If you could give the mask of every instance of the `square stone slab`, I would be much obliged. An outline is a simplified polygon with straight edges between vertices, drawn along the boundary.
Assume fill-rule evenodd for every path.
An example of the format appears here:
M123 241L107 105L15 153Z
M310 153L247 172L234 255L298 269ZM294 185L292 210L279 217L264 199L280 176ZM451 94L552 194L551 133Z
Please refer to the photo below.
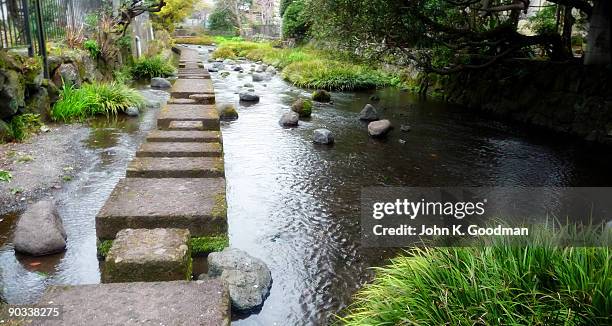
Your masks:
M171 131L204 131L205 129L203 123L200 121L173 121L169 124L168 128L165 128L166 130Z
M136 157L158 157L156 158L165 157L222 157L222 149L220 143L205 143L199 142L195 143L179 142L175 143L167 142L147 142L142 144L136 153Z
M176 157L168 158L146 157L136 157L130 163L127 169L126 176L131 178L207 178L224 177L224 168L223 159L218 157Z
M167 104L189 104L193 105L198 104L195 100L191 99L176 99L172 98L167 101Z
M193 94L189 96L189 99L196 101L196 103L201 104L215 104L216 100L214 95L210 94Z
M221 178L167 178L162 179L128 178L120 180L107 201L96 217L96 230L99 240L113 239L120 230L128 228L138 229L171 228L181 228L188 229L193 237L225 234L227 230L225 192L225 180Z
M68 325L106 326L141 325L202 325L209 326L230 325L230 306L229 293L226 286L218 278L202 281L196 281L146 282L122 283L68 286L49 286L39 303L43 305L62 305L62 319L47 319L34 321L33 325L63 326Z
M221 132L217 131L186 131L164 130L154 130L149 133L145 139L149 142L222 142Z
M171 96L175 98L188 98L191 94L205 93L214 94L214 90L213 85L211 79L181 79L179 78L174 84L171 91Z
M167 104L162 108L157 121L157 126L162 129L168 128L172 121L201 121L204 127L209 130L219 130L219 115L215 105L189 104Z
M159 228L155 229L124 229L118 232L106 257L102 272L102 283L143 282L185 280L191 280L191 257L189 248L190 234L187 229L170 229Z

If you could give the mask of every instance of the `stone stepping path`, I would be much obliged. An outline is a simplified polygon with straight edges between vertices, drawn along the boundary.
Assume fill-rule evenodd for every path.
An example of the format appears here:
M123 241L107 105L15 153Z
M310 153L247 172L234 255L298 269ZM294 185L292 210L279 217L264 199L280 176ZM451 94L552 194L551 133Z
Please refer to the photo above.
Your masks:
M137 157L129 164L126 174L127 178L224 178L224 169L222 159L218 157L171 157L165 158L141 157Z
M213 143L218 142L219 144L222 140L221 133L217 131L183 131L161 130L155 130L147 134L146 141L151 142L200 142Z
M102 283L113 283L147 281L160 281L189 280L191 276L191 260L189 248L190 234L187 229L124 229L118 232L106 257L102 273Z
M45 323L49 325L229 325L230 302L227 287L219 280L189 281L192 276L191 237L201 237L226 235L228 227L226 213L226 188L218 111L215 106L214 90L210 75L200 61L197 51L182 48L179 75L171 91L171 101L160 110L157 122L158 129L150 132L127 168L126 178L120 180L96 217L96 233L100 241L113 240L102 270L102 284L70 287L50 287L44 295L41 303L51 302L64 306L64 319Z
M200 121L207 130L219 130L219 113L214 105L192 104L166 104L162 109L157 120L157 126L161 129L168 128L172 121Z
M175 143L171 142L147 142L142 144L136 153L136 157L155 157L159 158L176 157L222 157L222 149L220 143L210 143L194 142L196 143L179 142Z
M96 227L97 235L100 240L114 239L116 235L120 230L128 228L138 229L171 228L181 228L188 229L193 237L220 235L227 232L225 192L225 180L221 178L127 178L120 180L96 218Z
M72 286L50 286L40 301L41 304L50 304L62 306L62 319L47 319L34 321L32 325L64 326L68 325L108 326L123 325L202 325L209 326L230 325L230 304L229 295L226 287L220 280L210 279L211 280L186 282L188 281L119 283Z

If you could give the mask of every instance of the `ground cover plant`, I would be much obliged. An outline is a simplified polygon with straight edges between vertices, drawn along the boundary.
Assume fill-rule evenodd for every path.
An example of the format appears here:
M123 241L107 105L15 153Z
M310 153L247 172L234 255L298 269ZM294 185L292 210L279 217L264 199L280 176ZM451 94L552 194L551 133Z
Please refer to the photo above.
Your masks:
M132 76L136 79L149 79L155 77L167 77L171 76L175 73L175 69L172 65L168 60L164 60L161 56L154 56L150 57L144 57L135 61L130 70Z

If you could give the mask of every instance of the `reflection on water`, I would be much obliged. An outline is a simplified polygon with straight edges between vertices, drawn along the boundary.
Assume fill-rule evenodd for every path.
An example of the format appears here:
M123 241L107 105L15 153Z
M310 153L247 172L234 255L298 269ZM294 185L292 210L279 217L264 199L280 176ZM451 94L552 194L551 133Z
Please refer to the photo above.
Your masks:
M390 89L364 93L334 93L332 105L316 105L312 118L293 129L279 127L278 119L297 97L308 97L310 93L290 86L277 77L255 84L255 92L262 97L258 104L239 103L237 93L245 83L252 83L250 74L233 72L223 79L218 72L213 74L218 103L236 104L240 115L239 119L222 125L228 194L228 209L231 245L240 248L265 261L272 270L273 284L270 295L259 313L234 322L238 325L321 325L350 302L351 295L372 276L369 267L382 263L395 252L378 249L364 249L359 246L359 201L361 188L374 185L417 186L477 186L612 185L612 175L606 166L612 157L608 151L548 134L543 135L513 125L492 121L465 109L434 102L424 102L408 93ZM382 99L373 103L396 127L385 141L368 138L366 124L358 120L358 114L374 92ZM331 147L312 145L312 130L323 127L329 129L335 134L336 144ZM406 133L399 130L402 124L411 125L412 131ZM247 72L252 66L246 62L243 67Z
M150 107L138 118L123 116L111 118L103 117L90 121L91 131L85 143L88 162L87 167L72 181L64 186L61 192L54 198L58 203L58 207L67 235L67 250L63 254L40 257L29 257L15 254L12 245L7 245L0 249L0 271L4 283L2 291L4 297L10 303L31 303L38 299L48 284L86 284L99 283L100 279L99 265L96 254L95 217L119 179L124 176L126 167L148 130L154 128L157 109ZM142 92L148 102L162 102L167 100L169 93L144 88ZM0 240L9 235L8 228L12 223L0 222ZM6 220L15 218L16 214L1 217Z

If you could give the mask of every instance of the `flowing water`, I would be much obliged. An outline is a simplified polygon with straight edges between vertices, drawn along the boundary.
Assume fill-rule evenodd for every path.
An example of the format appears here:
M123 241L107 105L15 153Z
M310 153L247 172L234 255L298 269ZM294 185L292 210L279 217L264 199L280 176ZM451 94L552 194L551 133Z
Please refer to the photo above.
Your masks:
M295 128L283 128L277 123L280 116L297 97L309 97L309 92L289 85L276 76L266 81L253 83L261 102L255 104L239 103L237 93L245 83L252 83L250 74L233 72L224 79L219 72L213 74L218 103L235 104L240 115L239 120L222 124L226 170L230 244L266 262L272 271L273 283L270 294L261 310L255 314L236 318L235 325L321 325L350 302L351 295L372 276L369 267L383 264L395 252L359 248L359 201L361 188L374 185L439 186L607 186L612 184L612 174L607 166L612 156L609 150L560 136L537 132L514 125L494 121L466 109L430 101L422 101L408 93L390 89L361 93L333 93L333 104L316 105L311 118ZM91 165L60 194L60 209L68 235L68 249L65 254L37 260L42 265L30 266L32 260L16 256L9 243L0 250L0 264L4 285L3 293L10 303L34 302L48 284L82 284L99 282L99 271L95 245L94 217L116 183L146 132L153 127L156 110L149 110L140 120L124 119L115 125L103 123L93 128L87 144ZM384 140L373 140L368 137L365 124L356 118L373 93L382 99L374 103L397 128ZM336 144L332 146L317 146L312 143L312 130L323 127L329 129L335 134ZM15 219L15 214L3 217L7 222L0 222L0 239L11 231L4 225ZM411 125L412 131L405 133L398 130L401 124ZM203 59L207 59L209 49L194 47L200 51ZM248 71L252 64L244 62L241 66Z

